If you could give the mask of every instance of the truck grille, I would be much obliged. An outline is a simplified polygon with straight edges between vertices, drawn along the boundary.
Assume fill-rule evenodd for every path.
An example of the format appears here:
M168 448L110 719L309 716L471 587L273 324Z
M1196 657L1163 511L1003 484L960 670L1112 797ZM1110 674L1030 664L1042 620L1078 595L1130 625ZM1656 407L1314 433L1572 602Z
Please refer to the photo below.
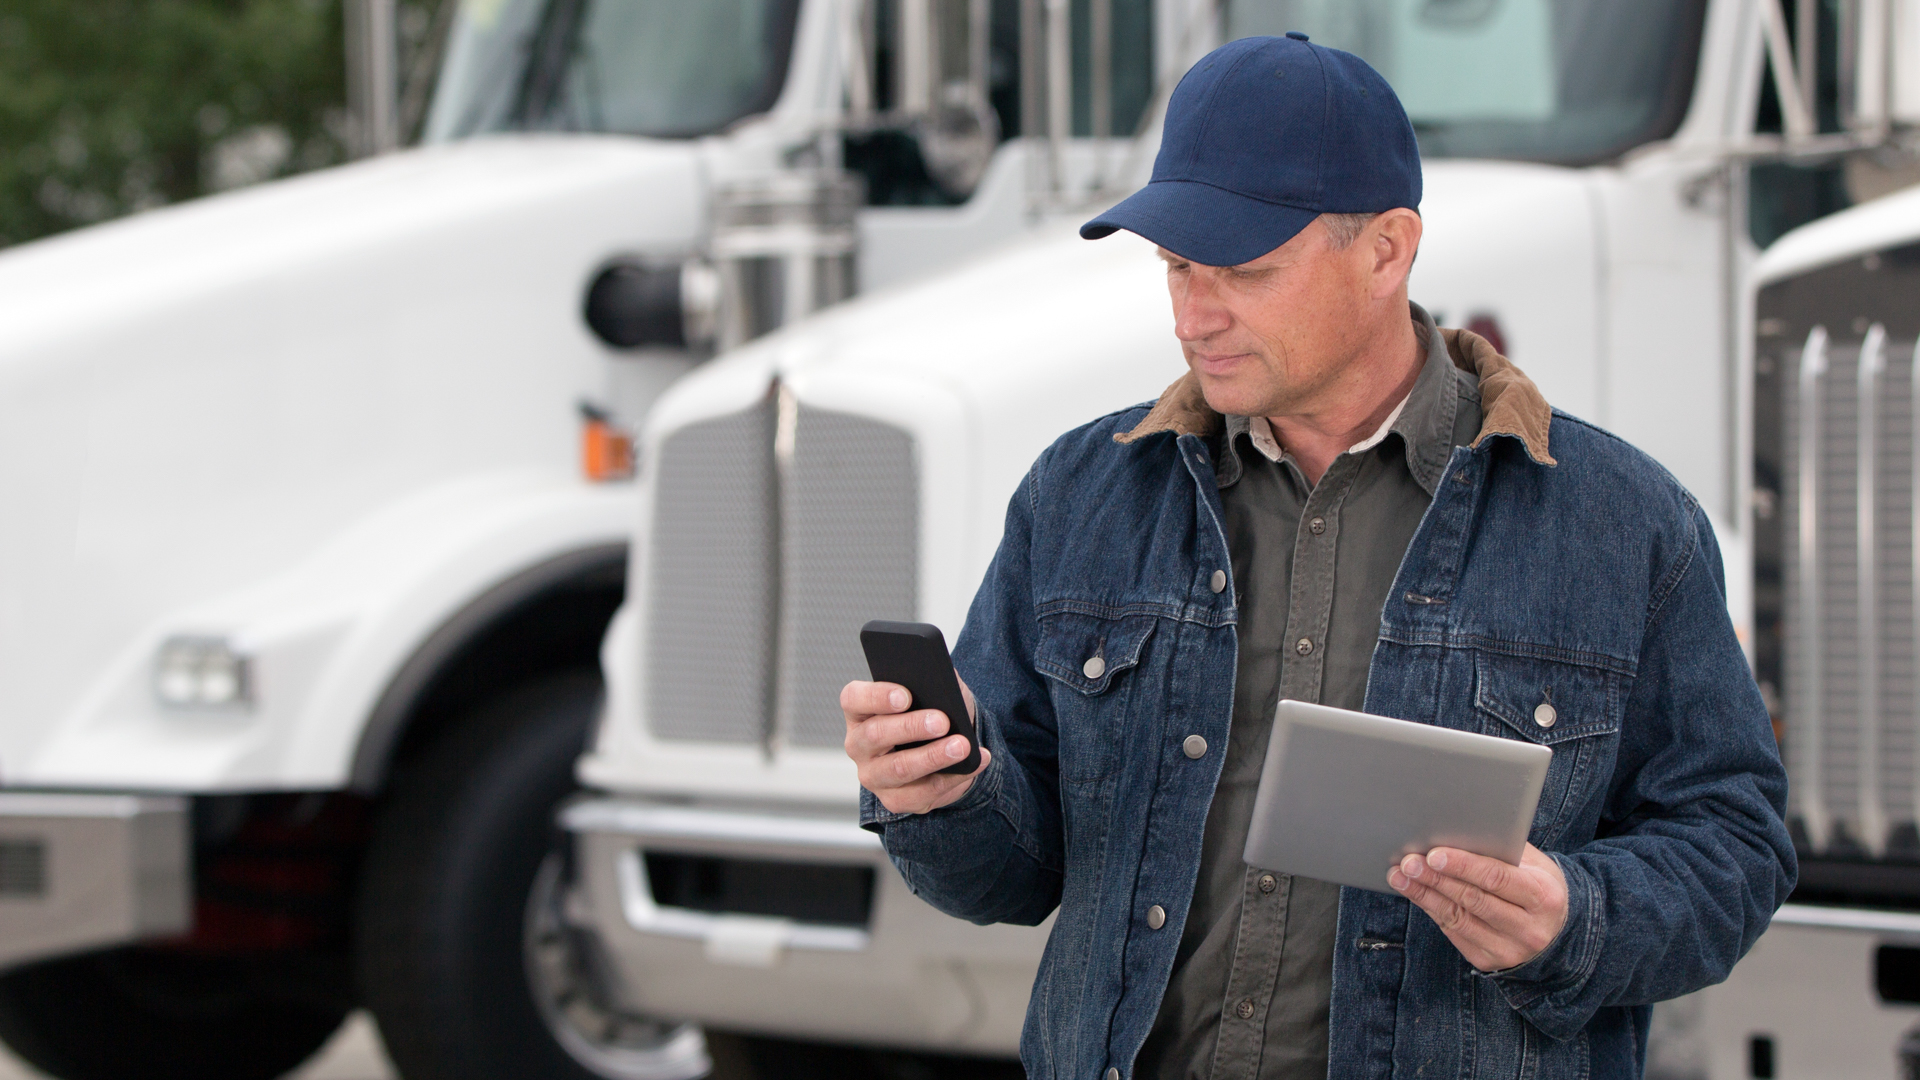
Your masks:
M856 634L867 619L911 619L916 609L918 486L912 438L899 428L858 416L802 405L783 394L751 410L689 426L665 440L658 467L649 559L645 698L649 727L659 738L819 747L839 746L845 729L837 698L844 683L867 673Z
M764 738L773 656L778 578L775 560L777 493L771 448L776 420L771 399L748 410L695 424L674 433L662 445L650 535L644 547L648 570L645 701L651 730L660 738L755 744Z
M838 746L844 741L845 719L838 706L840 690L848 680L867 677L867 667L858 639L859 628L870 619L911 620L915 609L918 504L912 441L902 430L857 416L800 406L795 417L794 445L782 492L782 594L777 734L786 743L804 746Z
M1771 443L1762 463L1777 454L1778 589L1770 596L1764 579L1756 593L1757 623L1766 632L1770 607L1777 608L1780 688L1776 715L1784 725L1793 814L1803 847L1826 857L1920 857L1920 790L1916 790L1916 738L1920 725L1915 679L1915 527L1916 391L1912 340L1893 341L1878 323L1844 337L1818 325L1802 340L1762 349L1759 364L1779 393L1779 408L1759 410L1756 438Z

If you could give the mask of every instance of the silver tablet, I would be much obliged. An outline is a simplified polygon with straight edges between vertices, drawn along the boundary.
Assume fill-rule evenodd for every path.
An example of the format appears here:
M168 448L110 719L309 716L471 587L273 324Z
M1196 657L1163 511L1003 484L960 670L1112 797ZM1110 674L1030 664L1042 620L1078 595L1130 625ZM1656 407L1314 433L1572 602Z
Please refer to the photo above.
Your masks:
M1385 874L1405 855L1445 845L1519 864L1552 752L1546 746L1283 699L1277 709L1244 854L1248 865L1388 893Z

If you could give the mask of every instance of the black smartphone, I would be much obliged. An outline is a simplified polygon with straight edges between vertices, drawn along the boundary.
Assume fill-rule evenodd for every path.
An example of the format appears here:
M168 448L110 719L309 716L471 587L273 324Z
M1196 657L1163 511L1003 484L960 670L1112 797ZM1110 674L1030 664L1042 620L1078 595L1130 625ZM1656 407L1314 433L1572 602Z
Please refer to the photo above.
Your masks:
M949 734L965 735L969 744L968 756L939 772L968 775L979 768L981 757L978 739L941 631L933 624L872 620L861 629L860 636L873 681L900 684L912 694L912 710L931 709L945 713L950 723ZM899 750L923 746L933 739L898 745Z

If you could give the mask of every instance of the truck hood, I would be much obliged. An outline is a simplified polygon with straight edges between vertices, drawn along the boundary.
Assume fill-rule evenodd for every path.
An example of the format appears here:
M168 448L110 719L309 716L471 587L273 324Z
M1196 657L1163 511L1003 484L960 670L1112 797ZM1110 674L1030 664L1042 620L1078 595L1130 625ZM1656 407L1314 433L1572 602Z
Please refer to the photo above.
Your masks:
M606 138L520 136L416 150L139 215L0 253L0 487L8 497L0 537L0 782L36 782L35 749L54 726L94 723L83 700L162 634L224 629L184 625L193 609L283 575L368 516L476 478L521 475L572 483L579 399L605 395L609 355L578 317L586 282L609 256L636 252L670 256L693 250L703 232L704 198L696 146Z

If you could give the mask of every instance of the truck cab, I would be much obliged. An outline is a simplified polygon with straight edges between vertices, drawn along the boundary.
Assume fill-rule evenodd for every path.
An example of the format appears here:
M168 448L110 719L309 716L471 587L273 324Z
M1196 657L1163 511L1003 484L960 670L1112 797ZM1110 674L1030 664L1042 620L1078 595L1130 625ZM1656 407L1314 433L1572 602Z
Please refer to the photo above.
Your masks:
M579 774L593 793L567 807L579 915L609 960L605 1002L620 1014L898 1046L1012 1053L1047 928L959 924L921 903L857 819L858 779L843 752L838 688L866 674L856 632L870 618L935 622L952 641L998 541L1006 504L1032 460L1065 429L1153 397L1184 370L1153 249L1131 237L1084 243L1073 232L1085 209L1048 215L1030 234L960 268L826 312L721 356L663 396L645 424L627 597L602 644L608 699ZM1881 4L1841 27L1767 0L1346 3L1228 0L1164 25L1154 47L1178 71L1224 39L1293 29L1369 59L1401 94L1422 145L1426 231L1411 293L1443 322L1480 331L1528 372L1553 404L1611 429L1654 455L1699 497L1720 531L1735 624L1754 641L1750 453L1751 308L1743 301L1760 248L1786 228L1836 207L1844 176L1862 193L1903 167L1895 137L1913 117L1912 10ZM1676 1022L1665 1063L1699 1061L1700 1029ZM1102 677L1072 684L1089 695L1123 686L1127 665L1108 661ZM1145 151L1125 183L1145 182Z

